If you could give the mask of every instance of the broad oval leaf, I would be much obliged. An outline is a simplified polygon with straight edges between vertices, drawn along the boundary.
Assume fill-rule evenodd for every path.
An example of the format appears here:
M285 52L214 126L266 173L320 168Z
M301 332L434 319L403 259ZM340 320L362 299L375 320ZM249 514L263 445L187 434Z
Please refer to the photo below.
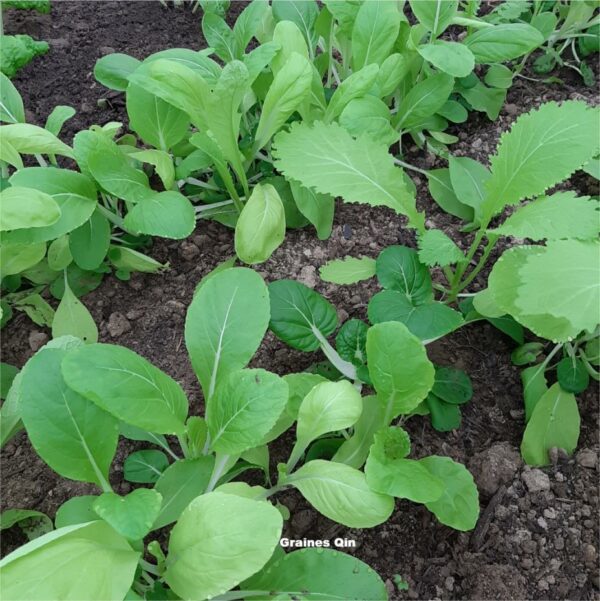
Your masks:
M206 398L210 399L218 382L230 373L246 366L258 348L268 327L270 310L269 295L266 285L260 275L254 271L246 268L230 268L216 274L204 283L197 292L188 309L185 327L185 340L194 370L202 386Z
M269 503L218 492L211 492L194 500L182 514L171 533L169 544L168 566L164 576L165 580L173 591L182 598L200 601L220 594L230 589L259 570L269 559L278 543L282 528L282 517L278 510Z
M98 520L98 516L92 506L97 496L95 495L83 495L70 498L61 505L56 512L55 521L55 525L56 529L62 528L66 526L72 526Z
M213 396L209 400L206 407L206 419L210 436L211 448L218 453L233 455L241 453L259 445L266 434L273 428L288 402L288 385L281 377L262 369L246 369L231 373L227 378L218 385Z
M88 221L74 230L69 234L69 248L74 261L79 267L85 270L93 270L99 267L105 258L109 249L111 233L111 227L106 217L99 210L95 210L92 214Z
M525 23L505 23L483 28L473 32L464 39L463 43L473 54L477 63L501 63L521 56L540 46L544 42L543 37L537 29Z
M2 210L0 214L0 231L14 230L24 228L36 228L53 225L61 217L61 211L58 205L52 197L45 193L35 189L16 186L11 186L0 191L0 201L2 205Z
M408 330L404 324L397 322L386 322L372 326L367 333L367 354L369 373L378 396L385 407L385 426L396 416L410 413L426 397L434 382L434 367L428 358L422 342Z
M123 468L124 478L129 482L154 484L169 466L169 462L167 456L161 451L153 449L143 450L133 452L126 458Z
M0 73L0 121L8 123L12 123L25 122L25 116L23 102L18 90L10 80L4 73Z
M403 293L412 304L419 304L433 300L432 283L430 273L426 266L420 263L417 251L404 246L392 245L383 250L379 255L376 262L376 274L381 287Z
M435 378L432 390L432 393L447 403L456 404L463 404L467 402L472 398L473 392L471 381L469 377L464 371L450 367L436 367Z
M246 263L251 264L262 263L268 259L284 240L286 223L284 208L280 197L275 188L269 184L257 184L250 197L244 206L236 224L235 235L235 249L239 258Z
M279 280L269 284L269 293L271 305L271 318L269 326L276 336L294 348L308 352L318 349L320 344L320 337L327 337L335 331L338 321L336 310L329 302L320 295L303 284L292 280Z
M75 295L72 291L65 276L65 289L61 300L52 321L52 334L53 338L58 338L65 335L70 335L79 338L89 344L96 343L98 339L98 330L93 318L86 307Z
M375 268L376 262L373 258L365 257L358 258L352 257L347 257L340 259L330 261L321 267L319 271L321 278L325 281L343 285L353 284L363 280L371 278L375 275Z
M288 477L287 482L297 488L315 509L327 517L346 526L354 528L369 528L382 523L388 519L394 508L393 497L372 491L366 481L364 473L347 465L323 460L314 460L307 463Z
M44 154L59 155L73 158L73 152L71 148L59 140L56 136L46 129L30 124L20 122L2 126L0 130L3 143L6 142L16 150L19 154Z
M128 542L103 521L100 520L61 528L35 539L5 557L0 562L2 573L2 590L3 598L19 601L31 601L35 599L85 599L91 601L104 601L108 599L124 599L132 585L140 554L132 549ZM61 569L57 566L66 566Z
M471 73L475 65L475 59L468 47L461 43L438 40L416 48L420 55L440 70L454 77L466 77Z
M451 23L457 12L458 6L458 0L410 0L410 5L411 9L421 24L425 26L436 37L444 31Z
M473 208L475 218L479 220L481 217L482 208L487 196L486 183L490 177L490 171L483 165L477 161L468 157L456 157L450 156L449 161L449 172L451 184L458 199L461 203Z
M121 91L126 91L128 84L128 77L138 68L141 63L139 60L129 55L120 53L112 53L97 60L94 67L94 76L98 82L111 89Z
M590 375L583 361L577 358L571 357L565 357L557 364L557 376L559 384L564 391L578 394L584 391L588 387Z
M298 182L294 180L289 182L294 200L298 209L314 226L317 232L317 235L320 240L325 240L331 235L335 205L335 200L331 195L318 193L309 188L303 186Z
M315 22L319 13L319 8L315 0L274 0L272 3L273 17L277 22L286 21L292 21L299 28L306 40L307 45L312 49L316 44L316 34L314 28Z
M22 418L33 446L47 464L64 477L102 485L107 483L109 467L116 451L118 435L118 425L114 417L69 387L61 375L61 367L69 353L60 349L44 349L36 354L27 364L22 373L20 400L20 410Z
M188 409L188 402L185 394L178 383L138 354L124 347L106 344L93 344L76 350L70 353L63 363L63 374L70 388L92 401L98 406L124 421L140 428L153 432L167 434L178 434L183 432Z
M375 83L379 70L377 64L369 64L356 71L349 76L337 87L330 100L326 110L325 121L329 122L340 115L344 110L353 100L366 97ZM352 134L356 133L347 128Z
M262 570L243 583L243 590L254 590L269 591L269 593L254 598L262 601L266 601L278 595L291 594L295 591L301 591L307 599L318 598L325 598L331 601L346 601L350 599L359 599L363 601L387 601L388 594L384 583L374 570L357 558L334 550L310 548L289 553L277 560L271 562Z

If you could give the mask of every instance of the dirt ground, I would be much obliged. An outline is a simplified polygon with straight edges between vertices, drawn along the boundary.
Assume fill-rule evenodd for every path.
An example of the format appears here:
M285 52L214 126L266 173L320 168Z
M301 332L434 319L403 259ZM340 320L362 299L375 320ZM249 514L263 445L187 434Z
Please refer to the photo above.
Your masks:
M408 422L415 457L438 453L465 462L472 471L480 488L482 515L475 531L461 534L438 523L425 508L401 500L388 523L365 531L338 526L314 511L299 495L288 491L277 496L292 511L285 535L296 538L344 538L356 540L357 549L346 549L374 567L385 580L392 599L599 599L598 526L598 392L591 389L578 400L583 424L578 452L573 458L557 457L554 466L541 470L524 467L517 452L524 427L519 370L509 362L513 342L489 325L476 323L427 348L433 362L465 369L474 382L474 400L464 407L462 427L450 433L439 433L419 417ZM28 66L13 81L23 96L29 121L42 124L55 104L71 104L78 113L65 127L64 139L70 141L75 132L92 124L126 119L123 96L111 94L94 80L92 71L96 58L112 52L124 52L139 58L169 47L204 48L199 15L186 7L165 9L159 2L54 2L50 16L7 12L4 23L7 33L25 33L50 41L51 51ZM201 411L202 397L183 344L183 321L196 283L220 262L234 254L232 231L214 222L201 222L192 237L183 242L156 240L149 254L171 266L163 275L134 275L129 283L107 276L99 288L83 298L100 328L100 340L127 346L152 361L182 384L196 413ZM388 209L338 203L331 239L319 242L311 228L289 231L284 244L258 270L267 281L294 277L319 291L338 308L340 319L366 318L367 302L378 286L372 281L342 288L319 281L318 270L324 262L350 254L374 257L389 244L414 245L414 237L401 218ZM71 496L95 492L93 486L60 479L34 454L25 435L20 434L1 451L2 509L19 507L42 510L51 516ZM595 93L564 72L565 84L561 86L519 79L511 90L499 120L493 123L476 113L458 130L460 141L452 148L455 153L482 159L494 150L499 135L520 114L550 99L583 98L597 104ZM31 343L50 335L19 314L2 332L2 360L21 367L33 352ZM282 374L299 371L322 358L318 353L304 354L290 349L268 334L252 364ZM428 194L423 178L416 178L419 203L434 224L445 229L456 241L465 240L458 221L439 210ZM124 441L119 449L111 479L116 491L127 494L132 486L122 479L122 464L131 447ZM578 174L563 186L583 194L597 193L597 185L588 176ZM412 150L407 160L426 169L434 165L437 158ZM273 465L285 458L290 436L272 448ZM19 535L9 531L2 539L3 554L13 549ZM233 2L227 19L232 22L244 5ZM408 590L399 591L393 583L397 574L409 584ZM485 278L478 279L471 289L485 288Z

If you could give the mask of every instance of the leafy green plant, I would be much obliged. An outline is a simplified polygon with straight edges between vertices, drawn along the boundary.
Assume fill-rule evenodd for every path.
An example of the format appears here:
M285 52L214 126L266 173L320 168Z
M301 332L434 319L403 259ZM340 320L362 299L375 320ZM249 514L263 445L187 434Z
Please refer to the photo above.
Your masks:
M30 62L37 56L45 54L49 50L49 46L47 42L34 40L31 36L22 34L12 35L5 35L3 27L3 17L2 12L4 8L24 9L35 10L41 13L46 13L50 12L50 0L2 0L0 3L0 72L9 78L11 78L22 68Z
M411 447L407 432L389 422L420 403L433 383L435 370L426 357L423 344L400 323L373 325L366 338L371 374L379 396L362 398L357 388L347 381L331 382L313 373L279 376L262 369L246 368L269 326L279 321L280 301L254 270L228 267L202 280L188 311L185 328L186 345L205 397L205 418L189 414L188 400L178 383L131 350L110 344L88 344L69 336L56 339L35 354L13 382L14 408L39 456L61 476L98 485L103 494L71 498L56 512L55 530L38 537L0 561L3 596L25 600L56 591L83 599L171 597L202 600L230 592L226 599L246 598L246 590L263 599L278 594L337 594L376 600L388 598L383 581L361 561L342 554L314 549L285 555L278 545L286 509L267 500L283 489L294 487L322 514L349 527L368 528L384 522L394 510L394 496L422 503L444 523L463 531L473 528L478 515L477 490L467 469L448 458L433 456L417 460L407 459ZM296 442L287 463L278 465L278 480L267 488L234 481L245 470L259 468L270 481L268 444L296 423ZM124 475L130 482L146 484L123 497L114 493L108 479L119 436L152 444L156 448L134 452L125 460ZM334 457L310 456L316 442L341 430L346 436ZM173 524L166 555L153 537L156 530ZM388 345L391 338L407 361L391 362ZM76 577L93 560L93 576L84 580ZM4 520L13 523L34 514L15 513ZM42 580L22 576L43 571ZM165 435L176 436L179 448L168 441Z
M544 392L543 374L552 358L562 348L567 355L562 368L571 380L585 379L584 372L595 375L593 341L597 339L599 291L595 283L599 267L597 200L561 191L546 196L546 191L581 167L594 174L598 145L598 110L587 107L585 103L570 101L560 104L548 103L516 120L510 132L504 134L489 168L468 157L449 157L449 168L423 172L428 178L432 196L443 209L467 222L465 229L476 232L466 254L442 230L426 229L424 215L415 209L414 192L384 146L365 136L353 139L335 124L298 124L276 138L274 147L275 165L285 175L318 192L339 195L352 202L368 195L405 215L418 236L418 251L396 247L384 250L376 262L369 258L338 260L323 267L322 275L331 282L350 283L371 277L376 273L383 288L369 303L369 317L372 322L400 321L425 342L446 334L467 323L485 318L523 345L523 326L558 345L541 367L531 368L525 375L526 397L531 408ZM547 451L553 446L562 446L570 452L576 446L579 418L572 414L569 444L542 431L532 411L533 425L525 436L527 447L533 437L538 448L535 457L524 449L524 457L533 463L547 463ZM487 290L476 294L464 292L485 266L499 238L508 236L545 242L545 245L523 245L506 251L491 271ZM506 208L528 198L535 199L521 207L498 227L490 227L493 218ZM439 267L446 282L433 284L427 268ZM448 306L458 302L462 314ZM569 402L569 411L577 409L575 402ZM592 343L592 351L586 352L586 343ZM530 383L535 370L536 386Z

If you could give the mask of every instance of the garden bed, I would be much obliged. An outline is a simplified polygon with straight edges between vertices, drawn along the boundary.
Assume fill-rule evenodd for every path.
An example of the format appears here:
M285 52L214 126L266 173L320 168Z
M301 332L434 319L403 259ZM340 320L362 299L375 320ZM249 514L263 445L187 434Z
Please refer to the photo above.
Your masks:
M343 538L356 541L356 548L343 549L369 563L385 580L392 599L600 599L598 548L598 396L594 386L578 398L582 426L577 455L572 458L557 456L554 466L540 470L523 466L518 450L524 427L522 392L518 369L509 362L513 342L487 323L477 322L428 347L429 356L435 363L464 369L473 380L474 400L464 407L461 428L448 434L434 431L428 421L408 421L415 457L431 454L446 455L469 466L480 489L482 512L476 530L463 534L441 525L421 506L399 500L393 517L383 526L357 531L333 523L316 512L297 492L280 493L278 499L292 510L292 520L285 525L285 537L323 539ZM7 34L17 30L50 41L51 51L28 66L13 81L25 99L29 122L40 124L56 104L71 104L78 113L65 127L63 138L69 143L75 132L92 124L126 120L123 96L100 87L91 74L96 58L112 52L125 52L139 58L168 47L204 48L199 15L188 8L166 9L157 2L55 2L50 15L5 15ZM149 254L171 268L158 276L134 274L128 283L109 276L83 300L99 327L100 341L120 344L140 353L178 381L188 395L195 412L202 406L201 393L183 344L183 322L197 282L218 264L234 255L232 231L212 221L200 223L192 236L181 243L156 239ZM415 245L413 231L403 228L404 220L389 209L337 203L332 238L320 242L309 229L289 231L284 242L257 271L268 281L292 277L319 291L338 308L341 320L366 317L367 302L376 289L374 281L338 287L319 280L318 270L326 261L348 255L374 257L389 244ZM19 507L43 511L51 516L71 496L94 493L96 487L59 478L33 451L23 432L6 445L1 454L3 486L2 509ZM511 89L499 120L492 123L478 112L460 130L460 140L453 148L455 153L485 160L515 116L551 99L584 98L595 105L594 91L564 73L565 85L551 85L519 79ZM20 367L49 336L19 313L3 331L2 360ZM294 351L269 334L252 364L280 374L303 370L321 356ZM435 207L424 183L418 181L417 199L437 226L453 233L461 225ZM131 485L122 480L122 464L133 443L121 442L111 482L118 493L129 493ZM597 194L592 178L577 173L565 186L582 194ZM430 168L436 158L415 151L411 163ZM2 539L2 554L14 549L18 534L11 531ZM272 448L272 467L283 459L285 438ZM244 4L233 2L227 18L232 23ZM393 576L400 575L409 585L408 591L398 591ZM485 287L483 276L473 289Z

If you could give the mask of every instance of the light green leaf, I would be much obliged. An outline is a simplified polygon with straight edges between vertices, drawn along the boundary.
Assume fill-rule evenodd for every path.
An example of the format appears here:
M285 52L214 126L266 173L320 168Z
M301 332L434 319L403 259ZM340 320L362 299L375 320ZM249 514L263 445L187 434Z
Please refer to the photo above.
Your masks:
M514 213L499 227L490 231L497 235L512 236L519 238L528 238L535 241L546 240L557 240L563 238L575 238L583 240L596 238L600 229L598 207L598 202L586 197L577 197L575 192L558 192L548 197L543 196L520 208Z
M278 280L269 284L269 293L271 305L271 318L269 327L275 335L294 348L308 352L313 351L319 348L320 342L318 334L324 337L331 335L336 329L338 320L335 308L320 295L301 283L291 280Z
M490 172L484 165L468 157L456 157L450 156L449 161L449 171L451 184L456 195L460 202L473 208L475 219L480 220L481 216L482 208L487 196L486 183L490 177Z
M94 76L98 82L111 89L121 91L126 91L128 84L128 77L140 66L141 62L135 58L126 54L114 53L105 56L97 60L94 67Z
M70 353L60 349L44 349L36 354L27 364L22 373L20 397L20 412L29 437L36 451L49 466L64 477L106 486L109 467L115 454L118 435L117 422L113 417L67 386L61 374L61 365Z
M210 399L215 391L216 384L230 373L246 366L258 348L267 329L269 318L269 298L266 285L258 273L246 268L230 268L216 274L204 283L197 292L188 309L185 328L185 341L193 366L202 386L205 398Z
M433 513L441 523L461 531L468 531L474 529L479 516L479 497L477 488L470 473L462 464L458 463L447 457L443 457L432 455L418 461L425 466L433 476L441 480L445 486L445 490L441 497L434 501L425 503L426 507Z
M167 151L184 138L189 128L189 119L186 113L146 90L138 85L130 84L127 89L126 104L131 129L138 134L143 141L163 151ZM164 184L167 189L171 187Z
M81 496L71 497L58 508L55 518L55 527L58 529L63 527L76 525L98 520L98 516L92 507L97 496L93 495L83 495Z
M418 47L417 50L421 56L432 64L438 69L454 77L465 77L471 73L475 65L475 59L468 47L461 43L441 40L436 41Z
M404 324L397 322L387 322L371 326L367 334L367 353L369 373L378 397L385 406L384 426L388 424L395 417L402 414L408 414L426 397L434 382L434 367L428 358L422 342L408 330Z
M188 409L188 401L179 384L138 354L124 347L105 344L93 344L78 349L70 353L63 363L63 374L69 387L120 419L135 426L152 432L168 434L178 434L183 432Z
M61 528L36 539L19 548L1 561L3 598L18 601L28 601L46 599L85 599L91 601L104 601L108 599L124 599L133 582L139 556L130 546L128 542L103 521L100 520Z
M246 369L233 372L217 386L214 394L209 400L206 407L206 418L212 449L219 453L232 455L239 454L260 444L267 433L273 428L285 407L288 400L288 386L284 380L277 375L261 369Z
M382 523L388 519L394 508L393 497L372 491L366 481L364 473L345 464L320 460L313 460L304 465L290 476L286 482L297 488L315 509L330 519L352 528L369 528Z
M491 87L504 89L508 89L512 86L513 80L513 73L509 68L504 65L498 64L491 64L489 67L485 75L484 80L485 84Z
M269 184L256 184L238 219L235 231L235 249L239 258L246 263L251 264L261 263L267 260L283 241L285 237L285 217L284 208L280 197L275 188Z
M236 42L236 48L238 52L238 58L241 58L246 48L259 29L262 20L268 8L268 3L264 0L252 0L239 15L234 23L233 30Z
M390 123L391 115L388 107L384 102L373 96L367 96L362 98L356 98L348 103L341 114L339 120L340 124L353 135L358 136L364 133L370 135L373 139L383 141L390 146L398 140L399 134L392 128Z
M352 32L352 62L353 70L357 71L363 67L374 63L379 65L388 57L391 52L399 32L401 17L398 7L394 2L376 0L363 3L358 11Z
M521 379L523 386L523 391L525 411L525 421L528 422L532 414L535 407L542 396L547 392L548 388L543 365L534 365L521 370Z
M132 232L137 234L141 233L175 239L182 239L187 237L193 232L196 223L194 207L184 195L176 191L155 192L148 190L147 196L141 199L127 214L124 221L125 227Z
M105 258L110 244L111 228L107 218L97 209L84 224L72 231L69 235L69 248L74 261L79 267L85 270L93 270L99 267Z
M484 112L491 121L495 121L498 117L506 99L507 91L503 89L493 88L489 88L479 81L473 87L465 88L461 87L457 90L474 110Z
M274 597L299 593L306 599L326 599L330 601L343 601L354 598L364 601L387 601L388 594L384 583L374 570L357 558L334 550L309 548L285 554L282 558L271 562L262 570L243 583L242 588L246 590L269 591L254 598L260 601L266 601Z
M388 96L393 93L407 74L409 69L409 62L403 54L395 53L387 57L381 65L378 73L375 86L376 86L377 95L381 98Z
M319 9L315 0L273 0L272 4L273 16L276 21L292 21L300 30L305 38L308 47L313 48L316 44L316 37L314 27L316 19L319 13Z
M256 151L265 146L273 136L308 96L312 80L312 70L311 63L304 57L294 51L281 70L276 75L268 91L264 101L260 118L255 137L254 147Z
M162 499L161 495L153 489L140 488L123 497L111 492L105 493L97 498L93 505L94 511L120 534L128 539L135 541L143 539L149 532L160 510Z
M442 33L451 23L456 14L458 6L458 0L410 0L410 5L411 9L421 24L422 24L436 37Z
M238 49L236 39L233 32L222 17L212 12L205 12L202 19L202 32L209 46L214 48L216 54L226 63L238 58Z
M14 123L25 122L25 116L23 102L21 97L18 91L14 85L4 73L0 73L0 121L7 123Z
M31 188L51 196L60 209L60 218L51 225L13 231L4 236L3 241L19 244L28 244L55 239L73 230L87 221L93 212L97 204L96 190L92 182L82 174L71 170L54 168L28 167L14 173L10 179L11 186Z
M131 272L136 271L144 273L157 273L168 266L162 264L150 257L127 247L119 246L110 246L108 256L112 264L118 269Z
M376 324L393 321L403 323L409 331L420 339L426 344L443 336L455 330L465 323L460 313L441 302L433 301L423 303L415 306L403 293L392 290L384 290L374 295L368 303L368 316L372 324Z
M343 259L339 259L330 261L321 267L319 271L321 279L325 281L343 285L351 284L371 278L375 275L376 260L366 257L357 258L353 257L346 257Z
M418 255L420 262L430 267L438 266L442 267L460 262L465 259L463 252L458 247L442 230L432 229L426 231L423 235L419 237L419 248Z
M548 456L548 451L554 447L563 449L569 454L573 453L577 445L580 431L580 418L576 399L573 394L563 391L557 382L541 396L534 408L526 428L521 445L521 452L525 461L530 465L539 466L549 465L551 462Z
M467 222L472 222L474 218L473 209L460 201L457 196L452 185L449 170L450 169L435 169L428 171L427 175L429 187L429 191L435 202L447 213L455 216Z
M170 465L167 456L161 451L153 449L136 451L128 455L124 463L123 470L124 477L128 482L145 483L155 483L166 469Z
M199 74L211 85L216 83L222 70L219 64L208 56L207 49L196 51L186 48L169 48L150 55L143 61L144 65L165 59L187 67Z
M129 156L139 161L153 165L162 182L166 190L172 189L175 178L175 168L171 157L166 151L151 149L131 153Z
M271 63L271 70L273 75L277 75L282 69L293 53L299 54L309 60L309 53L305 37L299 28L294 22L287 20L277 22L273 31L273 43L277 45L278 50Z
M543 43L543 37L537 29L525 23L507 23L479 29L468 35L462 43L471 50L477 63L502 63L519 57L526 54L539 46Z
M377 78L379 70L377 64L369 64L354 72L337 87L330 100L324 118L324 122L330 122L341 114L345 108L352 100L364 97L369 93Z
M410 226L424 230L424 216L416 210L414 195L407 190L402 170L396 167L386 147L365 136L361 136L356 140L342 127L334 123L327 125L317 122L312 127L305 123L292 125L289 132L279 133L276 137L273 153L276 158L275 167L288 178L296 180L320 193L343 197L346 202L360 202L376 206L382 205L387 206L408 217Z
M37 228L51 225L57 222L61 215L61 211L58 205L52 197L45 193L35 189L16 186L11 186L0 191L0 201L2 208L0 215L0 231L4 231L25 228Z
M73 293L68 284L67 278L65 276L65 290L52 322L52 335L54 339L65 335L71 335L81 339L88 344L96 343L98 339L98 330L93 318L85 306Z
M22 169L24 165L21 157L17 151L9 142L4 139L0 137L0 160L1 160L18 169Z
M211 492L194 500L182 514L171 533L169 544L168 567L164 576L166 582L175 593L182 598L199 601L213 597L229 590L259 570L269 559L278 543L282 528L282 517L278 510L269 503L218 492Z
M162 474L156 483L155 490L161 494L163 500L160 512L153 525L152 530L161 528L177 520L185 508L196 498L204 493L209 482L214 464L214 456L208 455L199 458L179 460L168 467Z
M454 80L451 76L444 73L439 73L429 77L413 86L408 92L399 105L396 117L393 122L394 127L398 129L409 130L418 128L425 120L435 114L447 101L454 86Z
M298 209L314 226L317 232L317 235L320 240L328 239L331 234L333 220L335 207L335 200L330 194L320 194L309 188L303 186L298 182L293 180L289 182L293 197Z
M73 117L76 113L75 109L71 106L59 105L54 108L47 118L45 125L45 129L46 129L56 136L58 136L65 122Z
M596 134L599 126L597 109L591 109L585 103L577 101L566 101L560 106L554 102L546 103L536 110L519 117L509 132L502 136L496 155L490 159L492 175L487 184L487 197L484 207L484 216L489 217L501 211L504 206L518 203L522 199L542 194L550 187L566 178L597 154L598 140Z
M54 528L52 521L47 515L40 511L21 509L10 509L3 511L0 515L0 530L8 529L17 524L24 535L25 534L28 540L33 540L53 530Z
M72 261L72 256L69 249L69 235L64 235L52 242L49 246L47 259L49 268L55 271L61 271L69 266Z
M23 123L15 123L2 126L0 130L2 140L9 143L19 154L48 154L59 155L73 158L73 152L71 148L59 140L56 136L46 129L34 125Z

